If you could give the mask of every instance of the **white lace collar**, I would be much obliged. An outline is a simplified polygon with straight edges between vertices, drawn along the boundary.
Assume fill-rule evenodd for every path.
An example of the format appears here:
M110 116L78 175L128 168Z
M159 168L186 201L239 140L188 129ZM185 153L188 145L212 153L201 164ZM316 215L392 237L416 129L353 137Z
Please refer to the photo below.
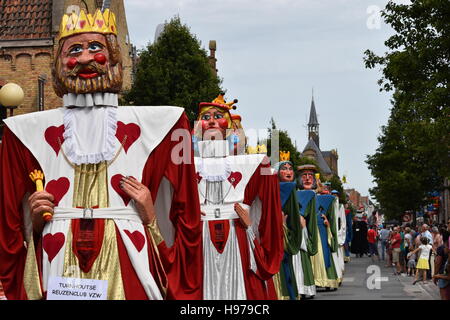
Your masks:
M69 160L77 165L98 163L102 161L110 161L114 157L116 150L116 140L115 136L117 128L117 107L86 107L84 108L64 108L64 113L63 117L65 130L64 135L64 151Z
M211 182L218 181L225 181L230 175L232 170L231 169L230 157L223 157L221 158L199 158L196 164L197 171L202 178L206 180Z
M208 181L224 181L230 176L231 172L231 166L228 155L229 157L228 140L209 140L207 141L199 141L198 144L199 149L200 157L197 162L197 170L202 178Z

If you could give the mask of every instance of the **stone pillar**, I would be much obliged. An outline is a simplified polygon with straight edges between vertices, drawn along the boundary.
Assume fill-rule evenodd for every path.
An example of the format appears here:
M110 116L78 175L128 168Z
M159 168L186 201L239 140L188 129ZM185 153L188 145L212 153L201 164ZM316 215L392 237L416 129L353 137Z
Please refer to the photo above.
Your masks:
M216 42L215 40L211 40L209 43L210 56L207 58L209 58L209 62L211 66L213 72L217 77L217 60L215 56L216 48Z

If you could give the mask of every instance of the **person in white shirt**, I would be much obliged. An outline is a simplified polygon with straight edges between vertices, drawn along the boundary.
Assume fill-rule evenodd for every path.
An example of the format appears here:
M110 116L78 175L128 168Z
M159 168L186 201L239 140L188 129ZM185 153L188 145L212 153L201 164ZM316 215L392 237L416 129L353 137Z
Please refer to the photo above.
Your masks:
M422 243L418 248L411 252L414 254L419 251L420 251L418 262L416 267L416 271L415 280L412 285L417 284L420 271L422 271L423 277L423 283L426 283L426 278L427 280L426 274L429 269L430 269L428 260L430 255L430 251L434 250L430 244L428 244L428 240L425 236L421 238L421 243Z
M429 226L427 224L423 224L421 228L421 237L426 237L428 239L428 243L431 244L433 243L433 239L432 235L429 230Z

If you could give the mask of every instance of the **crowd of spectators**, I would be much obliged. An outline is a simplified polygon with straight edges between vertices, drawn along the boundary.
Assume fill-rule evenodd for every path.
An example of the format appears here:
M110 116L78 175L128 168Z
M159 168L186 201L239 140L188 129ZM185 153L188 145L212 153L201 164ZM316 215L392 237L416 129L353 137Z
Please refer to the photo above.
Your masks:
M450 218L445 225L435 225L430 227L426 224L417 227L413 227L409 225L403 226L393 226L389 228L385 227L369 226L369 231L367 234L367 239L369 243L369 256L375 255L385 262L385 267L395 267L394 275L401 275L414 277L413 283L414 285L420 282L427 283L430 279L439 289L442 300L450 300L450 269L449 256L450 246L449 242L450 232Z

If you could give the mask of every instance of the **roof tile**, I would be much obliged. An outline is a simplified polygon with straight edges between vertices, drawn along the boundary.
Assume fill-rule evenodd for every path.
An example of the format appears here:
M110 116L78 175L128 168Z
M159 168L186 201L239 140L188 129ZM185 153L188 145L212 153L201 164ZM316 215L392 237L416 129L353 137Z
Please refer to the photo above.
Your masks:
M40 39L51 38L51 17L52 11L51 0L0 0L0 40L23 39Z

